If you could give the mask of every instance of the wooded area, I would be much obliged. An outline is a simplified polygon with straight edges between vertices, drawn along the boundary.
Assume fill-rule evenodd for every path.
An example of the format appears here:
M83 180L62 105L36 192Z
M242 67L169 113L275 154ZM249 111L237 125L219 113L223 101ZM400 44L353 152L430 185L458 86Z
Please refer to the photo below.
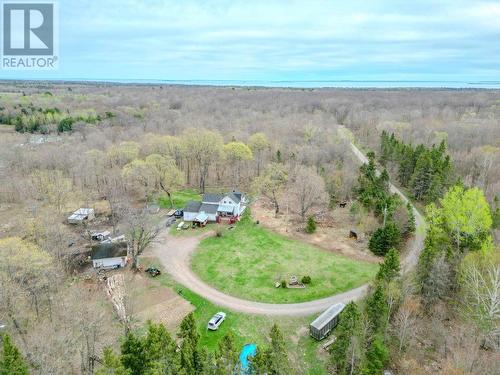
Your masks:
M147 335L135 336L116 320L104 294L80 274L82 260L86 259L91 225L71 227L64 223L68 214L81 207L95 208L99 224L110 226L113 235L127 235L134 263L155 237L158 229L145 208L152 203L174 207L173 193L186 187L200 192L238 188L268 200L277 216L289 208L295 221L314 233L315 219L333 205L352 200L352 214L364 216L371 211L377 218L369 226L370 250L385 259L365 302L346 306L336 330L328 371L335 374L378 374L386 365L403 373L476 374L494 373L499 346L498 325L500 190L500 92L492 90L406 90L288 89L91 84L7 83L0 84L0 199L0 323L8 324L0 367L9 361L22 373L87 374L96 373L103 352L108 373L125 374L133 368L126 356L138 355L143 360L176 370L181 362L192 367L197 346L181 347L180 354L171 352L172 340L158 326L149 325ZM389 177L407 191L422 209L426 205L427 237L415 276L400 274L399 254L416 229L412 210L388 190ZM262 351L255 361L256 368L275 374L289 373L288 363L275 360L284 350L280 331L271 332L271 347ZM344 136L338 134L343 125L368 152L369 163L359 167ZM226 338L219 352L206 357L209 364L234 361L231 338ZM167 343L168 354L156 352L154 339ZM138 354L126 347L137 345L149 348ZM118 355L119 341L125 337Z

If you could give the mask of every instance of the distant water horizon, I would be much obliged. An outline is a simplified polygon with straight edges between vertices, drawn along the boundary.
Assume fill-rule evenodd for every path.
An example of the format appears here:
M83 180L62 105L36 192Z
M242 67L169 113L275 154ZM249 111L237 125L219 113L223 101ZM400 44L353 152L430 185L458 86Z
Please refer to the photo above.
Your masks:
M173 80L151 79L95 79L79 78L57 79L4 79L0 78L0 82L42 82L65 83L114 84L161 85L209 86L226 87L252 87L275 88L288 88L309 89L332 88L358 88L362 89L407 88L466 89L500 89L500 81L444 81L422 80Z

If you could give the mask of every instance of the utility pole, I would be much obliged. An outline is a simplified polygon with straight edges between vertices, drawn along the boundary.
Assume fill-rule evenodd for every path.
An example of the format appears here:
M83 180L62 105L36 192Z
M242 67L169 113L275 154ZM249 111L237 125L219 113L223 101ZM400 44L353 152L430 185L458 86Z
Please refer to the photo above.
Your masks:
M384 207L384 215L383 226L385 229L386 224L387 212L387 202Z

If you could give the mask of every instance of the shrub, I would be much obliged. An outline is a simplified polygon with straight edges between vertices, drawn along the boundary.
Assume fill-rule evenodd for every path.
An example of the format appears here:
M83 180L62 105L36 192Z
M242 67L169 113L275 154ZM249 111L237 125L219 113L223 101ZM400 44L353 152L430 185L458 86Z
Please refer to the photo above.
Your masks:
M219 226L217 226L217 228L215 230L216 237L223 237L223 232L224 232L222 228Z
M306 226L305 231L310 234L315 232L316 230L316 223L313 217L312 216L308 218Z
M67 117L60 121L58 127L58 132L72 131L72 127L75 121L73 118L69 117Z
M306 275L307 276L303 276L301 281L302 281L303 284L310 284L311 282L311 277Z
M281 283L281 287L283 288L287 288L287 284L286 280L282 280Z

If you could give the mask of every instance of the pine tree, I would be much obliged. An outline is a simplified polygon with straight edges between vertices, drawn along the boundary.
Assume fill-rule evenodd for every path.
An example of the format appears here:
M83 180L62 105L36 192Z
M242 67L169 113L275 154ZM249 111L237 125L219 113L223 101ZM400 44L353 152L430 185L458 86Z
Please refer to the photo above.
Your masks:
M360 317L360 313L358 307L355 302L351 302L346 305L339 318L339 323L336 329L336 340L332 345L330 349L331 359L332 363L336 370L337 374L342 375L349 374L352 367L354 367L353 361L356 343L356 337L359 333Z
M396 248L399 246L401 239L401 234L399 229L397 225L393 222L388 222L385 227L378 228L372 235L369 241L369 249L375 254L380 256L384 256L391 248Z
M415 232L416 228L416 221L414 213L413 208L409 202L408 202L406 206L406 207L408 214L408 219L405 231L407 235Z
M126 336L121 346L121 362L125 368L129 370L131 375L139 375L143 374L144 369L148 368L149 364L142 340L130 332Z
M235 345L234 337L232 333L228 333L219 341L218 346L215 357L216 357L216 375L234 375L239 361L239 355Z
M155 372L166 374L175 374L178 370L180 360L176 351L177 346L163 324L155 324L151 322L148 322L147 327L148 330L146 338L144 340L144 348L147 358L148 363L151 363L151 367L155 369Z
M367 298L365 308L366 317L370 323L370 329L373 334L378 333L383 331L386 321L387 309L385 288L383 283L379 282L375 284L375 289L371 295Z
M424 200L426 197L430 189L433 177L433 164L431 156L428 151L424 151L418 158L416 164L414 172L411 179L410 185L413 191L415 199L420 200Z
M201 373L203 369L203 356L198 347L200 335L197 330L196 321L192 312L185 317L181 323L180 330L178 336L184 340L181 347L181 367L194 371L193 374Z
M102 363L102 367L96 371L96 375L130 375L131 371L125 368L121 362L120 356L116 355L111 348L107 347L108 348L104 348L104 354Z
M270 334L271 343L270 347L269 356L269 375L287 375L290 373L291 369L289 362L286 346L283 336L278 326L274 324L271 329Z
M312 216L308 218L305 230L307 234L308 233L311 234L315 232L316 230L316 223L314 217L312 217Z
M383 340L380 336L377 336L370 344L368 349L362 366L361 373L363 375L378 375L382 374L382 370L389 359L389 352Z
M29 373L28 366L21 354L19 350L11 340L10 336L6 334L3 337L3 347L2 351L0 355L0 375L28 375Z
M392 248L385 254L384 262L380 266L376 278L381 281L389 282L399 275L400 269L400 262L399 253L396 249Z

